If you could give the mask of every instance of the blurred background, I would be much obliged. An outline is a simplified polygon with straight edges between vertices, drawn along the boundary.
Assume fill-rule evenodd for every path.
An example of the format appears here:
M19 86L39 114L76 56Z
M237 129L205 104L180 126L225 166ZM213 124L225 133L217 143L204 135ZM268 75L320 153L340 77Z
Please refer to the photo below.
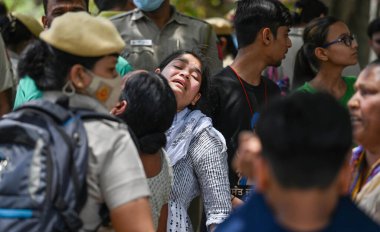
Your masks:
M379 0L322 0L329 8L329 14L339 18L346 22L349 26L352 32L357 35L357 38L359 46L359 58L360 66L364 67L367 63L375 58L374 55L369 52L368 41L366 30L369 21L379 16ZM186 14L203 19L211 17L230 17L232 16L227 16L231 9L233 9L235 0L171 0L171 3L176 6L178 10ZM40 21L41 16L43 15L42 0L0 0L4 2L8 8L9 11L13 11L27 13L32 15ZM295 0L281 0L284 4L292 10ZM92 0L90 0L90 10L94 15L98 12Z

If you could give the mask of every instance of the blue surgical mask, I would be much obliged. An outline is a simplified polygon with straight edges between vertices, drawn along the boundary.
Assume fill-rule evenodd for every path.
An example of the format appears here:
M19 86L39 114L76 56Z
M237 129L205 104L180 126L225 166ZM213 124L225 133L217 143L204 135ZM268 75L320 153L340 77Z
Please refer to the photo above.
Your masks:
M149 12L156 10L161 6L164 1L165 0L133 0L133 1L137 8L141 9L142 11Z

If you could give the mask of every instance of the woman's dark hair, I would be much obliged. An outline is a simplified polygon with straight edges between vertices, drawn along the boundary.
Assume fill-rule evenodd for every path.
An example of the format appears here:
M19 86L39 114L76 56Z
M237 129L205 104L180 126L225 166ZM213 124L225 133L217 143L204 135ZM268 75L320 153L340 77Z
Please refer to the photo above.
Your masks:
M166 138L165 133L170 127L176 113L176 101L175 96L167 81L162 75L151 72L138 72L140 73L133 74L127 79L121 96L121 100L127 100L127 105L126 110L121 114L117 116L125 121L135 134L139 143L140 151L149 154L153 154L166 145Z
M0 26L1 34L3 38L4 42L7 47L14 47L25 41L27 41L35 37L29 29L22 23L16 18L10 14L4 16L0 16Z
M178 50L167 57L159 64L158 68L162 71L170 62L179 57L186 54L190 54L192 55L200 61L202 68L201 66L201 71L202 77L200 89L201 97L202 99L207 101L208 97L209 82L208 80L210 73L207 63L203 55L202 56L200 52L191 51L187 50ZM196 107L189 104L188 108L193 109Z
M55 48L40 40L38 40L27 47L26 52L22 54L17 68L20 77L29 76L35 81L36 85L41 91L52 90L61 90L67 81L67 77L72 66L76 64L81 64L87 69L91 70L97 61L103 57L81 57L69 54Z
M296 88L308 81L312 80L318 71L320 67L320 62L315 55L315 49L324 45L328 41L326 41L329 31L330 26L339 21L338 19L331 16L326 16L328 17L317 18L311 21L305 28L303 35L303 39L304 43L297 53L294 68L293 87Z
M321 16L322 15L327 16L328 12L328 8L322 1L318 0L299 0L294 4L295 8L295 13L294 11L292 15L294 24L296 25L301 24L306 24L308 23L315 18L317 18Z

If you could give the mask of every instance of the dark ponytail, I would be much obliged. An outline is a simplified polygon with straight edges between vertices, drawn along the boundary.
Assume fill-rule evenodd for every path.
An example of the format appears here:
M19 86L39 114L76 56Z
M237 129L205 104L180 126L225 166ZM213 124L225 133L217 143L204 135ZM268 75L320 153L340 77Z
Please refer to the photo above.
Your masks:
M330 26L340 20L330 16L326 16L328 17L317 18L313 20L306 26L303 34L303 38L304 44L299 50L296 57L294 69L293 88L296 88L301 85L306 81L309 81L313 79L317 73L320 67L320 63L319 59L315 55L315 49L323 46L326 42Z
M72 66L76 64L81 64L86 68L91 70L97 61L103 57L81 57L69 54L54 48L41 40L36 40L35 42L29 45L21 57L18 66L18 72L20 77L29 76L35 81L37 88L43 91L50 90L61 90L66 83L68 74Z
M147 154L153 154L157 152L160 148L165 147L166 143L166 137L163 131L159 133L149 134L142 137L138 139L139 144L140 148L140 151Z

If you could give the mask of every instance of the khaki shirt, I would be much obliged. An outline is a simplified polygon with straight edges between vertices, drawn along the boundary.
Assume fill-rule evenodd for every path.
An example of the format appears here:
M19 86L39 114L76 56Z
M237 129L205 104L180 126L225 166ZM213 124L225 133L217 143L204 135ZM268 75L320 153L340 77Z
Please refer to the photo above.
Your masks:
M174 52L181 49L193 51L201 48L202 53L206 56L211 73L214 74L222 69L222 61L218 58L217 38L211 26L206 22L178 13L173 6L172 9L173 14L171 18L161 31L155 23L140 10L138 9L110 18L118 30L126 45L126 49L122 52L122 56L136 69L144 69L149 71L153 71L157 68L161 61Z
M81 231L92 231L101 224L101 219L99 215L99 210L103 203L111 210L136 199L150 196L150 191L145 174L138 152L128 131L126 125L112 121L106 120L86 120L84 123L88 138L89 153L88 157L87 184L87 192L88 194L86 203L80 214L83 224ZM107 114L107 110L98 102L94 99L84 95L76 94L70 97L69 103L70 107L94 110L94 111ZM63 94L53 91L44 92L43 98L53 101Z

